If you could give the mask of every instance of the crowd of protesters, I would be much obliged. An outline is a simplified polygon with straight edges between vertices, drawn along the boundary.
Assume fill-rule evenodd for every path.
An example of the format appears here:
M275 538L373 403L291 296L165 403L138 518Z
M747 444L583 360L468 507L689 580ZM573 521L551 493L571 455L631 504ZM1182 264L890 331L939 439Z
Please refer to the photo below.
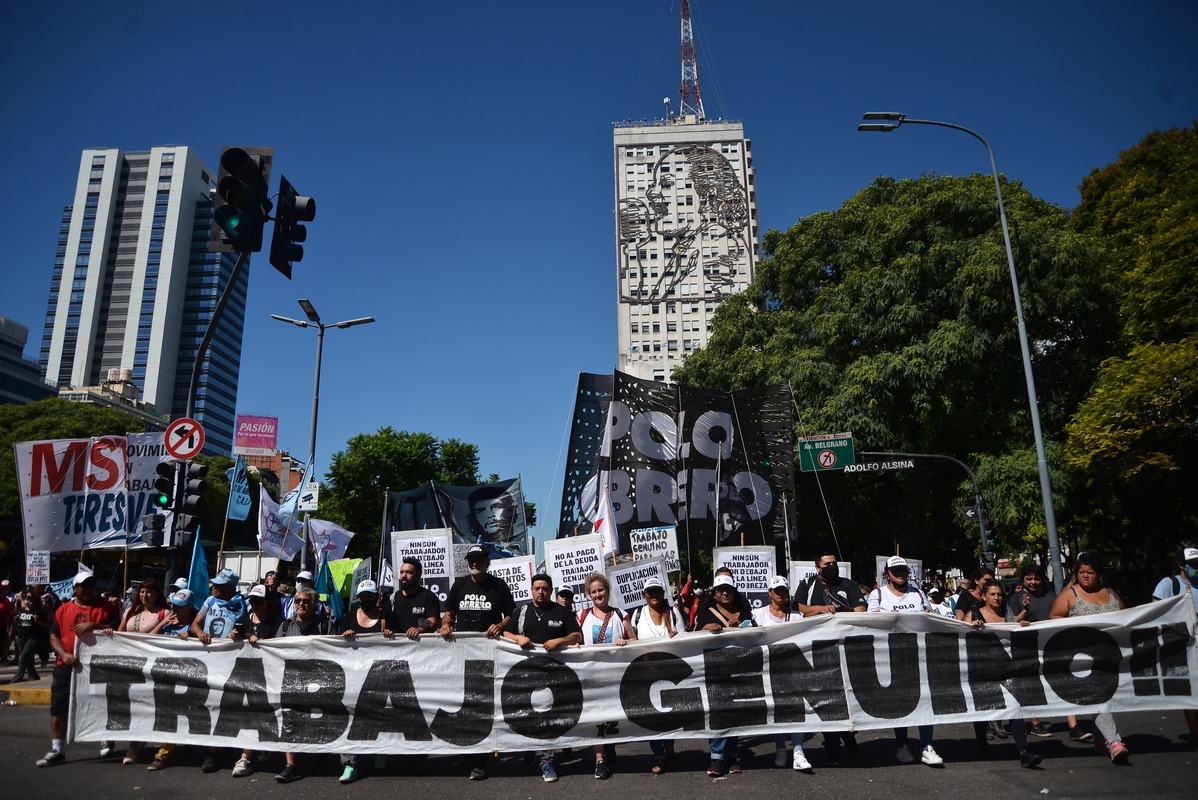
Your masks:
M206 643L223 638L254 643L270 638L314 635L408 637L438 635L450 641L457 632L475 632L512 641L522 649L550 652L569 646L622 645L630 641L691 635L716 635L728 629L780 625L823 614L854 613L939 614L979 628L1000 624L1026 625L1120 610L1126 603L1102 578L1102 562L1084 553L1076 559L1070 583L1057 595L1039 565L1027 564L1009 590L985 567L958 581L955 592L937 582L916 586L906 559L896 555L886 561L882 580L869 591L840 574L837 554L828 550L814 560L815 573L792 589L784 576L769 580L769 604L753 610L727 567L717 569L709 591L690 578L674 593L654 577L643 582L644 604L629 613L611 605L611 584L598 572L584 583L590 605L575 613L572 592L564 587L556 593L549 575L532 576L532 602L516 606L508 583L489 572L490 552L478 544L466 552L467 573L454 581L443 603L423 585L420 560L406 557L399 568L397 591L381 590L372 579L357 582L349 611L337 621L314 591L311 572L300 571L290 591L273 571L241 595L237 573L223 568L210 581L210 595L199 603L182 578L166 590L155 578L145 578L124 602L97 593L95 576L83 571L73 579L73 598L62 602L33 586L9 597L7 580L0 595L6 661L14 644L19 665L15 681L38 680L52 653L56 658L51 677L51 748L36 764L47 767L63 762L76 638L97 632L163 635ZM1031 750L1028 737L1045 738L1054 735L1043 720L1014 718L1005 722L974 722L977 751L986 755L993 740L1012 738L1021 767L1036 768L1043 758ZM1091 730L1072 716L1067 718L1069 740L1091 742L1115 764L1131 758L1111 713L1099 713ZM1160 581L1153 592L1154 601L1188 593L1198 612L1198 549L1187 544L1178 549L1177 573ZM935 748L932 725L920 725L918 751L909 749L906 728L895 728L895 760L941 768L945 762ZM776 732L774 766L811 774L815 769L803 745L813 734ZM717 778L742 772L737 735L710 739L708 775ZM830 730L822 734L825 766L834 767L859 751L854 733ZM655 776L679 767L673 740L651 739ZM593 747L595 779L608 780L616 770L616 750L610 743ZM236 758L231 775L246 777L271 756L245 749ZM534 754L544 782L557 782L556 750L548 747ZM296 753L287 752L275 780L284 784L302 777ZM486 780L490 752L466 756L469 779ZM149 771L166 769L177 746L168 742L155 746ZM342 754L341 784L359 779L359 756ZM206 773L220 770L221 748L209 749L200 768ZM130 741L121 764L138 764L146 743ZM1185 711L1190 740L1198 743L1198 713ZM618 721L599 724L597 739L618 735ZM387 764L385 755L374 755L375 770ZM102 742L101 756L112 753L114 742ZM425 757L415 759L417 771L428 770Z

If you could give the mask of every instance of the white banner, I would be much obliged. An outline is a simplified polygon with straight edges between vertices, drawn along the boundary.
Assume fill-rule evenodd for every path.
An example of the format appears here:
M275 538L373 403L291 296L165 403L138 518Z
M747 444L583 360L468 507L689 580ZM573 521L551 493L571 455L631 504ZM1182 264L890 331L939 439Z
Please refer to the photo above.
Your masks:
M645 604L642 585L649 577L657 577L662 583L663 587L668 587L669 583L664 559L657 558L608 568L606 573L612 585L611 605L627 612ZM667 598L672 597L667 590Z
M26 556L26 573L25 582L27 586L50 584L50 552L44 551L29 551Z
M716 569L722 566L730 567L740 593L747 598L752 608L758 608L769 605L768 583L777 573L775 566L776 552L775 548L770 546L718 547L713 552L713 564Z
M657 527L633 529L628 533L634 561L645 561L655 558L664 558L667 571L676 572L681 571L677 539L677 526L670 525Z
M592 605L586 590L585 581L592 573L603 573L603 564L600 537L595 534L544 541L545 572L552 577L555 590L565 588L571 589L574 593L574 610L579 611Z
M451 547L452 530L448 528L404 531L395 531L391 532L392 562L398 567L406 556L420 560L422 570L421 582L424 587L437 596L443 605L446 600L448 591L453 581L451 561L452 554ZM395 581L394 589L398 592L398 570L393 573Z
M265 487L260 485L260 493L258 523L258 541L261 552L285 562L292 561L304 545L304 539L299 521L293 519L286 528L280 516L280 508L270 497Z
M107 436L88 439L69 439L18 443L14 445L24 528L26 551L42 550L51 552L125 546L127 534L126 441L125 436Z
M156 471L159 463L175 461L167 454L162 432L130 433L126 435L128 492L127 501L129 524L129 548L135 549L168 545L174 522L174 511L161 511L153 506L149 499L155 494L154 483L158 475ZM156 541L142 523L143 516L156 512L164 516L163 532Z
M142 634L81 635L71 697L70 740L115 739L318 753L449 753L533 750L645 739L870 729L1130 710L1198 709L1198 653L1194 605L1184 596L1119 612L1030 625L994 625L979 629L932 614L826 614L792 623L712 634L703 632L613 646L523 651L510 642L465 633L448 642L439 637L319 636L264 640L254 645L221 639L210 644ZM619 734L596 740L597 724L619 720Z
M345 558L346 551L355 534L342 528L331 521L321 520L312 517L309 521L311 546L318 560L323 553L328 560L333 561Z

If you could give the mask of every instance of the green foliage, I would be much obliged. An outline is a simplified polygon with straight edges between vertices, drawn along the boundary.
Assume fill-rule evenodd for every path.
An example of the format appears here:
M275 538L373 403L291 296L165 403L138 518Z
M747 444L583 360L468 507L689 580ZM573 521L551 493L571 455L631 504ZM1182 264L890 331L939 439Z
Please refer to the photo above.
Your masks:
M674 378L689 385L736 388L787 382L793 389L798 419L797 435L852 431L859 450L945 454L974 464L979 456L1007 457L1031 445L1032 433L1009 274L991 177L976 175L898 181L881 177L835 211L806 217L785 232L769 231L755 281L744 294L726 301L716 316L710 346L689 358ZM1046 437L1056 438L1088 392L1098 363L1110 354L1117 335L1118 286L1110 259L1092 238L1069 227L1067 212L1030 195L1018 182L1003 185ZM890 474L798 476L799 537L807 548L831 543L830 517L847 556L859 561L897 548L932 561L970 559L976 534L966 540L953 498L960 470L922 465L917 470ZM1014 516L1017 537L1027 532L1031 517ZM1033 470L1030 490L1039 491Z
M1086 476L1098 507L1114 496L1130 519L1124 540L1128 552L1145 552L1146 543L1160 541L1157 547L1171 544L1160 532L1192 530L1198 523L1198 499L1194 494L1198 446L1198 125L1151 134L1120 156L1115 163L1088 176L1081 186L1082 202L1072 218L1076 229L1100 235L1120 265L1127 290L1122 300L1124 354L1103 362L1095 391L1076 414L1070 426L1066 458Z
M320 516L331 520L356 533L348 554L352 557L367 557L378 553L381 519L387 490L404 491L435 480L464 485L479 484L477 446L454 439L440 440L427 433L410 433L385 427L372 434L359 434L348 441L345 450L333 454L321 498Z
M69 402L53 397L22 405L0 405L0 453L7 453L6 457L0 459L0 515L18 514L20 505L13 445L19 442L80 438L111 435L124 435L131 432L144 432L145 426L141 419L119 410L90 404Z

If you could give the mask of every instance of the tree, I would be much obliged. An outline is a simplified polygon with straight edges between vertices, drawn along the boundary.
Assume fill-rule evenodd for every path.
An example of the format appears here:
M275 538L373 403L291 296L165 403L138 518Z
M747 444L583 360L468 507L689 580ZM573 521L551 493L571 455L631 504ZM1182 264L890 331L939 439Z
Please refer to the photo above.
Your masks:
M1132 521L1124 539L1140 551L1148 541L1168 548L1173 538L1161 533L1194 529L1198 521L1198 500L1192 491L1198 464L1198 126L1152 133L1109 166L1091 173L1081 185L1081 203L1072 217L1075 228L1101 237L1119 263L1127 289L1122 302L1123 329L1122 352L1102 364L1096 389L1076 414L1068 430L1067 459L1086 476L1100 502L1103 496L1120 498L1118 506Z
M365 557L378 553L380 541L379 533L386 492L408 490L433 480L463 485L479 484L477 446L454 439L440 440L428 433L412 433L385 427L372 434L359 434L348 441L345 450L334 453L326 477L325 491L321 497L321 515L356 533L350 547L350 555Z
M81 438L114 435L122 436L131 432L145 432L145 426L141 419L117 409L86 403L75 403L52 397L30 403L0 405L0 453L7 453L6 457L0 459L0 517L19 513L20 501L13 447L18 442Z
M709 347L691 356L674 375L682 383L730 389L786 382L794 389L798 435L852 431L859 449L952 455L968 463L1018 452L1031 444L1032 432L1005 252L991 177L977 175L897 181L881 177L836 210L805 218L785 232L768 231L755 281L744 294L726 300L716 317ZM1067 212L1032 196L1017 182L1005 182L1004 190L1046 435L1056 438L1089 389L1095 367L1110 353L1116 334L1117 284L1108 258L1090 237L1069 228ZM903 472L800 477L797 502L800 539L815 546L834 534L860 560L901 547L927 559L950 559L970 550L977 535L963 533L954 495L960 475L945 467L923 466ZM1003 500L982 487L992 505ZM1013 524L1027 528L1032 520L1015 518Z

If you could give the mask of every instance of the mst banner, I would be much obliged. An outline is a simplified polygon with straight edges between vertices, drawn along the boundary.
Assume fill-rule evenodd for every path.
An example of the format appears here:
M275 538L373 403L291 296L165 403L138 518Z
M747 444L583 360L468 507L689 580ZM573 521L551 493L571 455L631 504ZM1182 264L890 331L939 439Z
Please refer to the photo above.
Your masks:
M768 628L679 635L673 639L526 653L508 642L466 633L449 642L431 635L414 642L402 637L297 637L260 641L256 646L223 640L210 644L136 634L79 637L82 668L74 671L71 714L72 740L122 739L306 752L439 753L530 750L652 738L857 729L1130 710L1198 708L1196 621L1192 603L1185 596L1120 612L1029 626L997 625L979 629L938 616L887 613L826 615ZM596 740L597 725L619 719L619 735Z

